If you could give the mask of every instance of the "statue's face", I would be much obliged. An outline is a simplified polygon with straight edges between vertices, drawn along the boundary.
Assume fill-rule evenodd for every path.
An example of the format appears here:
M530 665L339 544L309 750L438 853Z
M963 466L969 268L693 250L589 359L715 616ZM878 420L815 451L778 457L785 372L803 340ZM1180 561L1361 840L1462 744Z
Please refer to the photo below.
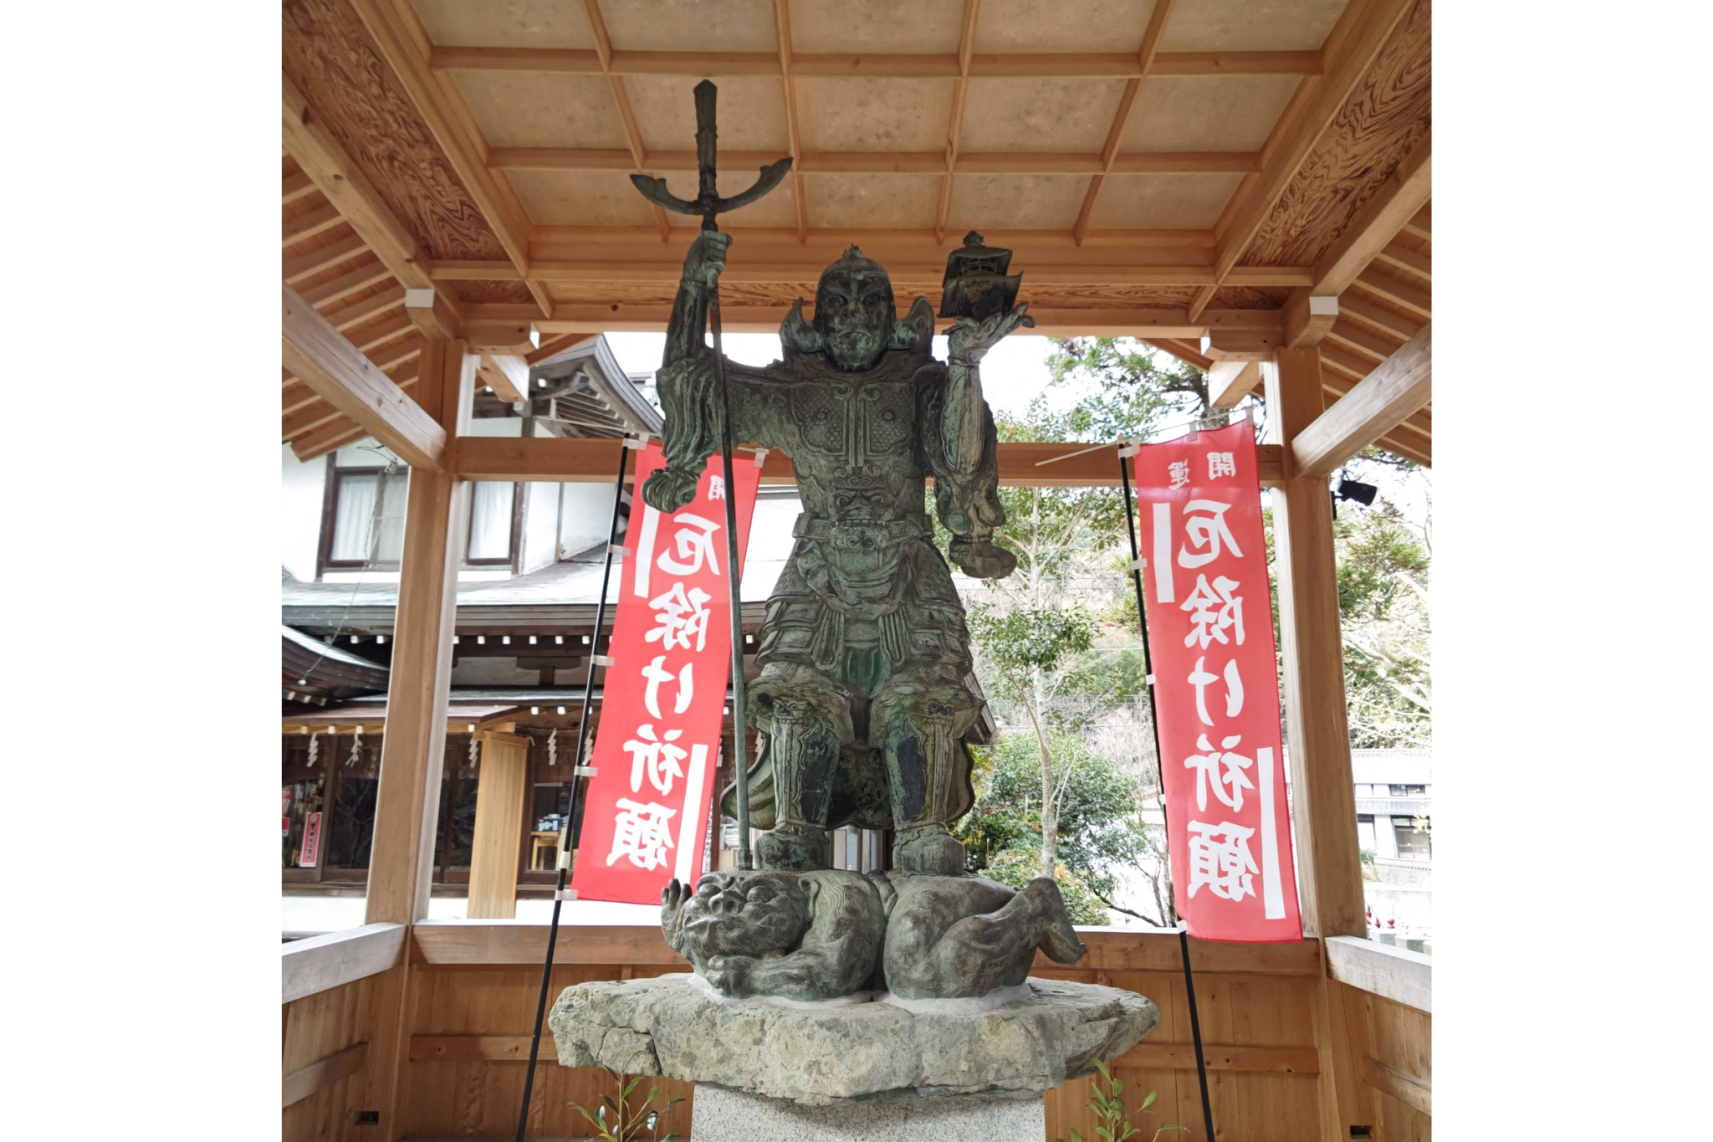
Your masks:
M839 368L851 371L868 370L878 362L887 345L895 318L893 298L889 282L884 276L872 273L850 273L834 272L823 279L817 292L815 326L823 335L829 355Z
M693 896L682 907L682 934L691 958L702 963L716 955L738 954L758 957L795 948L811 922L809 895L797 875L783 871L765 871L711 872L702 877Z

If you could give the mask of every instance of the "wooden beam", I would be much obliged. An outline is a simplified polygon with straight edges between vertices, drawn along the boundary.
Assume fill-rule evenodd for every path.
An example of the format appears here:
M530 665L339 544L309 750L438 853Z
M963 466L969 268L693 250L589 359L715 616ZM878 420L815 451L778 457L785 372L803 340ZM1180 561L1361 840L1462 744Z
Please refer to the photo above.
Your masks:
M460 480L508 482L552 481L565 482L596 482L610 480L619 440L602 438L516 437L461 437L457 443L457 475ZM1115 444L1084 451L1091 446L1080 442L1001 442L998 446L999 482L1006 487L1116 487L1119 483ZM788 455L777 449L769 451L760 481L766 485L792 485L795 479ZM1262 484L1272 487L1283 480L1281 448L1270 444L1258 448Z
M1207 383L1210 406L1216 408L1231 408L1236 406L1261 383L1261 362L1246 360L1229 360L1225 361L1215 361L1207 372Z
M1408 1074L1370 1056L1364 1056L1361 1062L1361 1073L1365 1082L1375 1089L1401 1102L1424 1115L1431 1117L1431 1084L1413 1075Z
M598 0L582 0L582 6L591 32L600 69L608 82L610 92L619 115L633 159L635 172L653 176L652 169L645 169L645 151L643 141L629 99L623 76L613 71L614 53ZM661 206L655 204L652 208L661 243L667 242L671 234L671 227Z
M1376 259L1414 274L1430 281L1432 277L1431 256L1420 251L1409 249L1395 240L1376 254Z
M1124 264L1100 263L1084 265L1048 262L1029 266L1030 286L1150 285L1179 286L1212 283L1212 266L1195 262ZM537 259L530 268L533 279L548 282L655 282L665 286L676 282L679 271L657 259L634 261L606 256L571 260ZM782 283L812 288L824 264L817 255L806 253L791 261L749 259L726 268L720 280L741 284ZM435 281L517 281L517 272L508 263L459 261L432 264L430 271ZM1311 267L1238 267L1228 279L1228 284L1255 287L1301 286L1313 276ZM896 288L932 289L938 286L945 270L938 258L933 264L894 261L886 268ZM521 307L514 306L508 312L522 319Z
M1354 936L1337 936L1326 940L1327 969L1331 978L1347 985L1430 1014L1432 1010L1432 956Z
M366 264L323 284L304 290L301 295L307 303L319 310L339 302L352 295L377 284L391 279L391 272L377 260L370 259Z
M282 1109L330 1087L334 1084L363 1070L368 1060L368 1045L365 1041L335 1052L283 1076L282 1089Z
M773 8L777 60L786 115L788 154L793 160L791 171L797 240L800 244L806 242L808 231L805 182L804 184L797 93L791 70L794 52L790 21L789 0L774 0ZM767 165L776 159L768 156L755 163L758 167Z
M1145 343L1165 352L1190 365L1205 372L1212 368L1214 361L1199 352L1199 342L1193 345L1181 339L1165 338L1148 338Z
M1431 323L1339 400L1298 433L1291 444L1295 477L1305 479L1330 475L1340 465L1429 403L1431 396Z
M282 230L282 249L289 247L332 229L344 221L336 207L329 204L318 208L295 215L284 223Z
M362 171L348 156L341 145L321 125L321 120L288 76L282 76L282 129L285 148L319 188L339 214L405 288L431 287L426 261L409 231L399 222Z
M385 971L399 962L406 931L402 924L381 922L282 944L282 1003L289 1003Z
M1215 362L1226 361L1257 362L1269 359L1280 346L1282 339L1282 329L1243 329L1219 328L1209 330L1201 339L1202 352Z
M431 46L425 31L406 0L350 0L354 8L444 156L508 258L523 272L527 272L530 224L526 212L483 162L486 141L470 134L476 129L453 83L438 81L427 65ZM552 314L552 303L545 291L532 285L531 294L544 315Z
M953 184L952 173L956 168L960 146L962 122L964 118L976 25L978 21L980 0L964 0L957 54L954 61L956 81L953 86L945 144L942 155L944 176L940 181L934 227L936 242L946 238L950 200ZM776 6L787 7L783 0L776 0Z
M611 51L605 66L598 50L477 47L433 47L428 62L433 70L504 71L599 75L673 75L714 78L729 76L783 76L787 66L800 77L955 78L964 73L957 53L793 53L788 66L771 52L691 51ZM1052 53L971 53L967 75L982 78L1054 78L1136 79L1144 73L1135 53ZM1319 75L1324 68L1320 51L1200 51L1158 53L1150 73L1160 75Z
M1341 294L1393 240L1406 224L1428 201L1431 194L1431 133L1420 140L1352 220L1317 264L1313 294Z
M469 498L459 494L451 462L445 470L413 470L407 503L392 666L390 673L366 900L366 920L412 923L427 917L445 740L458 568L461 564ZM455 463L460 430L468 430L473 399L475 363L461 342L428 341L423 345L415 397L451 441L448 458Z
M1327 54L1325 76L1309 81L1317 85L1297 119L1287 127L1277 146L1270 146L1266 165L1235 214L1221 244L1215 263L1221 277L1236 265L1323 134L1347 102L1391 34L1415 0L1353 0L1347 10L1348 29L1334 29L1339 41L1336 50Z
M1315 293L1309 288L1293 290L1283 309L1283 339L1285 347L1298 349L1314 347L1322 341L1337 321L1338 313L1338 299L1334 296L1328 296Z
M283 285L282 356L286 367L324 398L414 468L440 469L448 438L444 430L333 327L287 285Z
M482 353L478 374L500 399L514 403L527 401L529 397L529 365L522 356L502 353Z
M1211 327L1278 336L1280 315L1278 310L1207 310L1192 320L1182 309L1038 307L1031 303L1030 315L1036 318L1035 336L1108 336L1198 338ZM485 347L506 343L490 340L488 321L511 324L496 325L497 331L527 329L531 324L544 336L572 333L597 333L613 331L663 331L666 327L671 307L666 303L604 305L559 303L553 319L519 320L508 306L467 306L464 321L465 336ZM784 305L725 305L722 324L727 331L776 333L789 308Z
M1090 182L1073 227L1073 237L1080 247L1086 238L1096 202L1103 187L1106 175L1115 169L1123 136L1145 79L1158 55L1159 41L1176 0L1157 0L1149 19L1136 60L1138 71L1136 77L1129 79L1122 94L1101 153L1099 171Z

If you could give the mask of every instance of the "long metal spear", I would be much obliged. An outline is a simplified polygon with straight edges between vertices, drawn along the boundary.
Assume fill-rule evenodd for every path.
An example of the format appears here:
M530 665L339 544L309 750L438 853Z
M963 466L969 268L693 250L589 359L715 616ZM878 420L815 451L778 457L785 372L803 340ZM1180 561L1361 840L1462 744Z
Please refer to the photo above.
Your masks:
M724 487L731 636L731 684L740 869L751 869L753 864L749 833L749 800L742 619L740 590L741 568L738 551L736 511L733 482L730 401L723 354L719 289L716 277L709 301L709 325L712 336L717 395L716 408ZM690 202L671 195L663 180L634 174L631 181L645 197L668 210L702 216L701 231L718 233L717 216L759 199L778 185L792 164L788 157L762 168L757 182L748 190L730 198L721 198L717 191L716 85L705 79L693 89L697 116L698 198Z

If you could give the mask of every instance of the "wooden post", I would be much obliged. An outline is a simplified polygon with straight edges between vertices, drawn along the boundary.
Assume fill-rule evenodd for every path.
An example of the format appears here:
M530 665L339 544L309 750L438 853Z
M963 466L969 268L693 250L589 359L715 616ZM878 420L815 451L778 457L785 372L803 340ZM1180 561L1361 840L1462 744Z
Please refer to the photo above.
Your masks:
M467 514L452 473L457 434L467 431L474 390L475 358L466 354L464 342L428 339L421 352L415 398L445 429L447 450L442 470L412 469L409 484L401 578L366 904L367 923L387 921L411 924L427 916L445 740L457 577ZM407 936L405 962L375 980L365 1107L381 1111L380 1138L390 1142L402 1136L409 1038L414 1028L415 989Z
M449 464L441 471L413 468L410 478L394 643L367 894L366 922L412 922L427 917L433 844L445 741L456 589L464 511ZM467 425L473 390L475 358L466 356L463 342L426 341L422 352L416 396L447 429L449 446Z
M529 739L519 735L493 732L480 734L479 772L466 918L471 919L514 919L520 847L525 803Z
M1272 497L1286 714L1296 845L1295 852L1305 934L1315 938L1324 936L1367 935L1344 684L1330 490L1326 477L1297 478L1290 443L1324 411L1318 349L1280 350L1264 370L1268 418L1283 448L1284 480ZM1360 1080L1358 1066L1368 1047L1346 1009L1344 994L1323 972L1314 1003L1315 1038L1321 1061L1318 1081L1323 1142L1350 1142L1350 1126L1373 1126L1373 1094Z

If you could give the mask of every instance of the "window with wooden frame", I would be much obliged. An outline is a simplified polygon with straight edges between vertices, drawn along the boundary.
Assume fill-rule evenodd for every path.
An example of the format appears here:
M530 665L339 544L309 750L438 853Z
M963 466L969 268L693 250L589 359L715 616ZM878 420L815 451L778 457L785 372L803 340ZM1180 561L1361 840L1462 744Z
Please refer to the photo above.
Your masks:
M471 485L471 505L465 563L472 566L502 566L515 564L521 530L523 498L520 485L508 482L477 481Z
M409 467L397 465L390 467L331 467L325 504L320 552L320 570L398 569L403 545Z

